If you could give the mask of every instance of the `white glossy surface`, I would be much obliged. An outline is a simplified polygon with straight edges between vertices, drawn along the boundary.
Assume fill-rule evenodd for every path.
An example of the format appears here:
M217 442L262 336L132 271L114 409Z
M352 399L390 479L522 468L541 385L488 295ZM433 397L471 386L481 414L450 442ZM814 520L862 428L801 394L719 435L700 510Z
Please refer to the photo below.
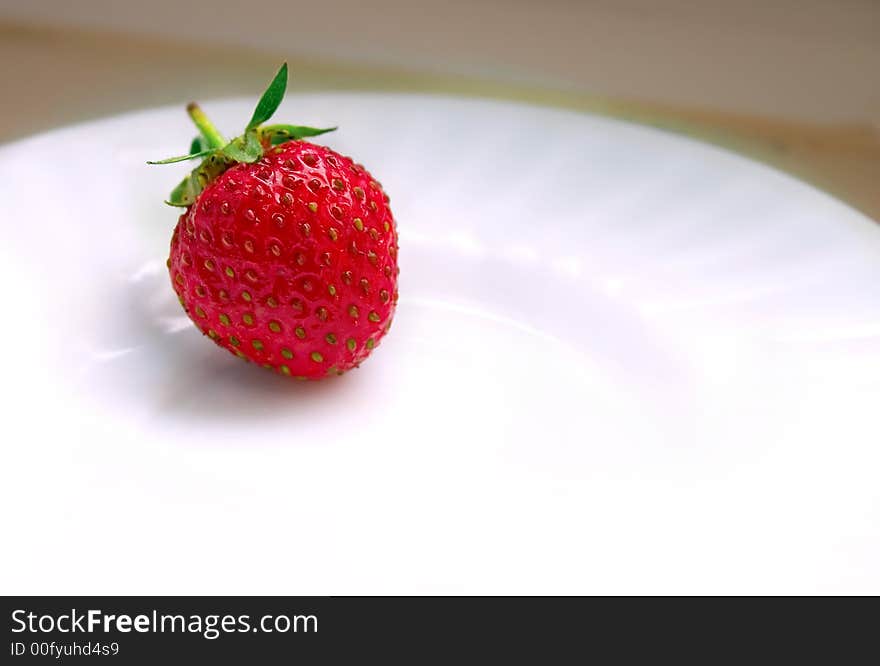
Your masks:
M316 95L290 97L277 117L304 123L341 125L326 142L366 163L388 189L401 232L401 301L392 333L360 371L316 385L291 382L242 363L209 343L182 317L163 265L175 214L161 200L187 166L146 167L144 160L179 153L192 134L182 109L156 110L63 130L0 149L0 284L4 284L3 436L0 491L4 546L0 551L0 588L5 593L832 593L880 591L880 436L880 228L847 207L783 175L725 152L648 129L560 111L437 97ZM248 118L251 100L206 104L220 126L231 131Z

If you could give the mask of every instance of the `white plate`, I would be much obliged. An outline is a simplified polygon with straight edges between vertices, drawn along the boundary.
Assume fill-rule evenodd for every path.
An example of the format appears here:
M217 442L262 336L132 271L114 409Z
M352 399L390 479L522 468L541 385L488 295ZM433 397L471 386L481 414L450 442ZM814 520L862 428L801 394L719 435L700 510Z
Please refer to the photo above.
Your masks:
M722 151L650 129L585 115L525 106L421 96L324 94L289 97L277 118L342 128L325 142L365 163L387 187L400 228L401 300L392 333L361 369L337 380L302 385L242 363L203 339L181 314L163 265L176 215L161 200L187 166L147 167L144 160L179 153L193 133L182 108L153 110L53 132L0 149L0 276L4 290L3 455L0 476L4 546L0 553L0 588L5 593L289 593L880 593L880 435L880 228L852 210L780 173ZM232 132L249 117L253 99L206 104L220 126Z

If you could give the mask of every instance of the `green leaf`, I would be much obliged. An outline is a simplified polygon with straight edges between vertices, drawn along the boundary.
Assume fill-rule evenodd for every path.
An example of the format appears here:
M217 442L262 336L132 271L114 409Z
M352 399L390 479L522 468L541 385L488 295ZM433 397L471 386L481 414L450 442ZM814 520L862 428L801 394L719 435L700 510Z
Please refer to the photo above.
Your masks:
M186 155L168 158L162 160L152 161L148 161L147 164L155 165L175 163L204 157L214 152L215 151L210 149Z
M198 195L194 192L192 176L188 174L172 191L165 203L172 206L183 207L190 206Z
M189 153L193 154L203 152L209 148L205 139L200 135L198 135L192 139Z
M263 155L263 149L258 137L256 130L249 130L242 136L234 139L222 149L223 154L238 162L254 163Z
M186 207L194 203L197 198L207 185L234 164L235 161L215 152L209 156L196 168L191 171L172 191L166 203L173 206Z
M330 132L335 131L337 127L327 128L317 128L302 126L281 124L263 127L260 131L264 139L267 139L271 145L277 145L288 141L321 135Z
M256 107L252 117L246 129L249 130L254 128L266 121L274 114L281 102L286 91L288 76L288 69L286 61L278 71L259 101Z
M268 120L277 110L285 94L288 80L288 65L284 62L261 97L256 107L244 133L228 142L204 114L199 105L193 102L187 106L187 112L202 133L191 141L190 154L156 161L149 164L164 164L204 158L200 165L191 171L172 191L167 202L171 206L187 207L194 204L206 187L222 173L237 163L255 163L261 158L266 147L278 145L288 141L321 135L335 130L336 128L316 128L304 126L280 124L261 128L261 124Z

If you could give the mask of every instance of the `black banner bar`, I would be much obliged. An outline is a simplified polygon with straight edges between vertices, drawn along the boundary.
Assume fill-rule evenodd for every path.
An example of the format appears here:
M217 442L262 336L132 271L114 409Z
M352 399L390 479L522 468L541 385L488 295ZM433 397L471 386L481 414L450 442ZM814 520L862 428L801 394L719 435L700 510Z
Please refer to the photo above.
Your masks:
M596 598L422 597L2 597L6 643L2 646L3 664L91 662L95 664L218 663L419 663L442 656L448 663L496 662L515 659L517 663L553 664L578 662L603 655L615 662L689 656L707 660L735 656L753 661L774 657L788 660L796 653L824 656L839 664L847 653L855 655L876 631L876 599L863 609L857 600Z

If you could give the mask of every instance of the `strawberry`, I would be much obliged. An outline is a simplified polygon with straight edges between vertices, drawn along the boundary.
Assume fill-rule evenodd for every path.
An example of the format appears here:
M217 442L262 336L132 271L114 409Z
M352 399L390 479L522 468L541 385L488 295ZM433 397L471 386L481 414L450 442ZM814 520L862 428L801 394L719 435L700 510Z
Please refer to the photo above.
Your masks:
M227 142L195 103L186 108L200 131L188 155L150 163L166 163L200 158L204 160L173 191L167 203L185 208L172 235L168 266L172 284L186 313L204 334L235 355L285 375L315 380L357 367L379 343L391 324L397 299L397 233L387 194L364 167L331 149L302 140L331 130L288 125L263 125L279 105L287 85L287 67L285 63L266 90L242 136Z

